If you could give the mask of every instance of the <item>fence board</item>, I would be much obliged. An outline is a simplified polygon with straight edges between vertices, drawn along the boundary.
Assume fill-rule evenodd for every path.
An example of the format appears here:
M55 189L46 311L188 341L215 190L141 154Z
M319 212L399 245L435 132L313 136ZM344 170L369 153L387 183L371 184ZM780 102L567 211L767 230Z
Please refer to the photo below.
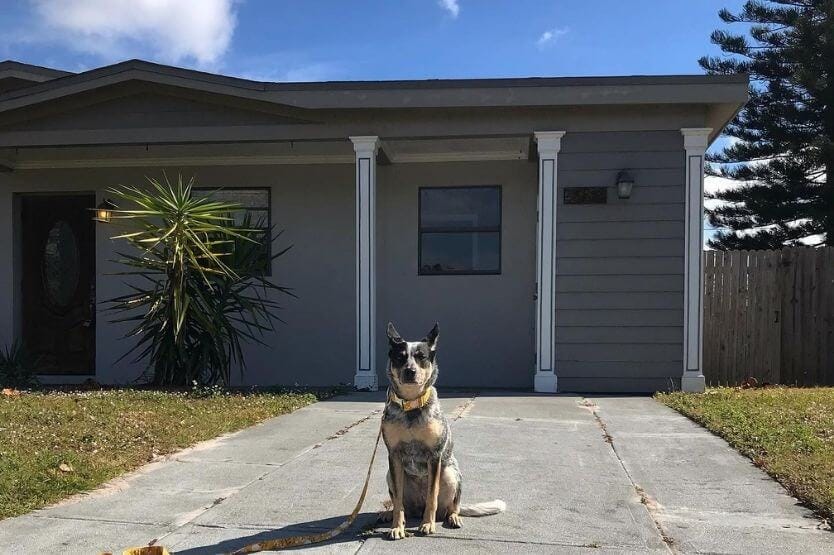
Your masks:
M803 385L834 385L834 355L830 352L834 335L834 248L791 248L780 251L709 251L704 254L704 373L710 384L737 384L751 377L762 383L781 383Z

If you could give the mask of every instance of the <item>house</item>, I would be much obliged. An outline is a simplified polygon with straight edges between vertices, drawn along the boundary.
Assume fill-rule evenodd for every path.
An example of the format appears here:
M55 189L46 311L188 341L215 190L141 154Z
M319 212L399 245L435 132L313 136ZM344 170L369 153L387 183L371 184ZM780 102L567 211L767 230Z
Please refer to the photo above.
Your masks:
M136 379L143 369L130 361L115 362L126 349L122 328L96 310L97 303L125 291L112 260L117 254L110 225L92 223L90 209L105 200L105 188L118 184L142 184L145 176L194 175L201 187L222 188L224 197L243 201L252 214L285 230L281 242L294 248L275 263L272 274L279 283L293 287L299 299L285 299L279 332L267 337L268 347L251 346L245 383L318 385L344 383L372 389L385 382L385 323L393 320L405 337L419 338L439 321L441 385L535 389L539 391L635 392L674 388L702 390L701 359L702 192L704 151L747 99L747 76L659 76L286 83L264 83L132 60L76 74L12 62L0 63L0 289L0 343L20 339L41 357L45 380L126 383Z

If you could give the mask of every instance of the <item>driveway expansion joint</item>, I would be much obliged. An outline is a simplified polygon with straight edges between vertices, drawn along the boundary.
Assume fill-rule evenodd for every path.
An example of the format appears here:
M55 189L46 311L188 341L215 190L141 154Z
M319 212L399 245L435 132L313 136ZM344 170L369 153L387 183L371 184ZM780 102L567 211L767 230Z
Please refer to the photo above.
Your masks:
M677 554L676 541L664 528L658 518L658 511L656 502L634 479L617 449L612 435L610 434L606 425L599 413L599 407L590 399L583 397L580 405L584 408L590 411L600 428L602 432L604 440L610 447L619 464L637 495L639 496L641 503L645 508L661 540L669 552L673 554Z

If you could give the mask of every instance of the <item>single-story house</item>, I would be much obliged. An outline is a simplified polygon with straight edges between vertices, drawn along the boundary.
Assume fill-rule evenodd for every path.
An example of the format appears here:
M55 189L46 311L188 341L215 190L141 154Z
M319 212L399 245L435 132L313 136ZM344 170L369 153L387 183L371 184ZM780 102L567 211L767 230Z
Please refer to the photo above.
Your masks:
M294 247L272 265L272 280L294 288L297 299L283 298L282 325L265 339L269 346L250 346L244 384L349 384L372 389L385 384L386 322L393 321L404 336L417 339L440 322L440 385L532 389L539 391L637 392L677 388L701 390L703 161L705 150L747 99L747 76L656 76L279 83L259 82L133 60L76 74L9 61L0 65L0 344L21 339L41 361L44 381L130 383L144 368L130 361L115 362L127 348L123 327L108 322L99 302L124 292L123 280L115 275L113 227L92 221L90 209L105 201L105 188L119 184L143 184L145 176L194 176L201 187L216 188L284 231L280 244Z

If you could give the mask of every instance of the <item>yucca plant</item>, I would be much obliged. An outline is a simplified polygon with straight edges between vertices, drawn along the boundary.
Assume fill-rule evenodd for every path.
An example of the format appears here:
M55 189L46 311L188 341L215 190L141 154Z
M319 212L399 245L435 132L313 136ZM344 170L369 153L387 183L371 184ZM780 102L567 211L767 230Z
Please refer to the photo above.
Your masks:
M16 341L0 350L0 387L17 388L25 388L34 387L39 384L36 373L37 360L31 356L27 350L21 342Z
M113 210L111 221L130 227L112 239L125 241L132 249L120 252L118 262L128 268L117 275L132 276L129 293L109 300L108 310L117 315L112 321L133 323L126 336L138 339L122 358L133 355L135 361L146 361L154 385L229 384L233 367L237 366L243 375L245 364L242 344L247 341L262 343L263 334L273 330L279 307L274 294L292 294L288 288L274 284L265 278L261 243L273 240L272 230L255 229L247 217L241 226L235 225L232 213L242 209L240 205L214 200L211 195L193 196L194 179L184 182L181 175L173 185L166 176L162 181L149 178L149 189L121 185L107 191L125 207ZM272 255L268 263L285 253L285 249Z

